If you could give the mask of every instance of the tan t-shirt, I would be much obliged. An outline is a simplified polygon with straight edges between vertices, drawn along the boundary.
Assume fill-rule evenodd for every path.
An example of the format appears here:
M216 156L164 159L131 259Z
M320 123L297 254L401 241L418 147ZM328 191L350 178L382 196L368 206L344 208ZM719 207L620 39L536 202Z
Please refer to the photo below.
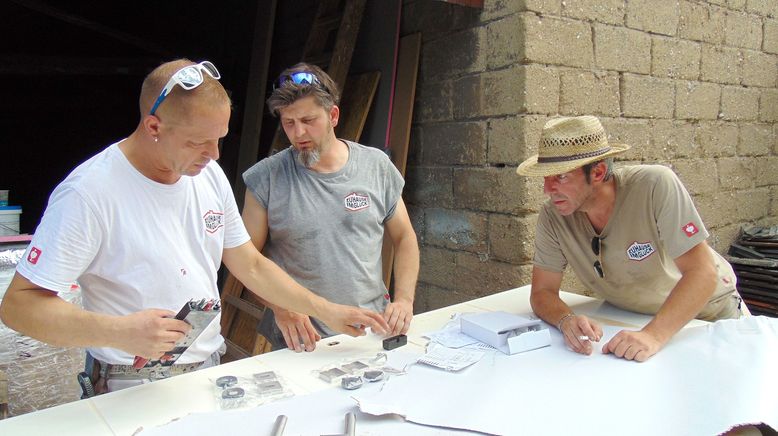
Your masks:
M569 263L581 282L605 300L623 309L655 315L681 276L673 260L705 240L709 235L700 218L687 191L675 174L668 168L656 165L641 165L615 169L616 197L613 213L601 234L597 235L585 214L578 211L566 217L561 216L550 202L545 203L539 215L536 234L534 264L543 269L561 273ZM718 253L710 249L718 270L718 285L710 300L696 318L710 320L737 317L739 313L735 293L736 278L731 266ZM598 258L592 248L592 240L596 235L601 238L600 260L604 274L602 279L592 266Z

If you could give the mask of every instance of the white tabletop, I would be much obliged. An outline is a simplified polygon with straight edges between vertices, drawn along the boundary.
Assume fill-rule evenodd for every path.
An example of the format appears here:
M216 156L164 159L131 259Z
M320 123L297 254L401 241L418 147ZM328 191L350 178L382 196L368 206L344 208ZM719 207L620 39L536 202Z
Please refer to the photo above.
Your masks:
M314 371L341 359L356 356L374 354L382 350L380 337L373 335L357 338L341 335L320 340L314 352L298 354L288 350L280 350L164 380L111 393L0 421L0 434L55 434L59 436L92 434L131 435L141 427L150 428L195 412L206 412L218 410L212 387L212 380L222 375L246 375L269 370L276 371L296 396L316 392L332 387L314 375ZM408 334L409 341L406 350L422 351L427 341L420 335L439 329L456 313L478 312L500 310L520 314L531 314L529 302L529 285L417 315ZM648 316L622 311L601 301L580 295L562 292L562 297L576 312L590 316L606 324L635 328L639 328L650 320Z

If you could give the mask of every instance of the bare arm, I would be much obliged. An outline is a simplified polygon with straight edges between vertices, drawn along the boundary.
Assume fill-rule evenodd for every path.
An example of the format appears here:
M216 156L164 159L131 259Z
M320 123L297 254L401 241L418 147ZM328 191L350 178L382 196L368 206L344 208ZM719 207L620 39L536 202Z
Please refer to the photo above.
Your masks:
M85 310L58 297L54 292L35 285L20 274L16 273L3 299L0 308L0 316L5 324L19 332L57 347L109 347L119 349L131 354L149 358L157 358L174 347L175 343L191 328L187 323L174 319L175 313L159 309L150 309L123 316L117 316L102 314Z
M395 250L394 263L394 299L385 312L385 318L392 329L392 335L407 333L412 319L416 285L419 271L419 250L416 235L411 224L410 219L402 198L399 198L394 215L386 222L385 229L392 241Z
M675 259L675 263L682 275L653 319L639 332L622 331L603 347L603 352L612 352L617 356L632 360L644 361L660 350L671 337L698 314L709 300L716 287L717 274L715 264L707 243L703 241L682 255Z
M283 335L288 348L297 352L315 350L316 343L321 337L307 315L290 311L260 298L267 307L273 311L276 324ZM261 252L266 242L269 231L268 217L266 209L259 203L248 189L245 196L242 218L253 243L257 250Z
M534 265L533 269L530 301L533 312L546 322L559 328L565 339L566 344L576 352L589 355L592 351L591 342L580 337L585 336L596 342L602 337L601 326L582 315L575 315L568 305L562 301L559 295L563 274L547 270Z

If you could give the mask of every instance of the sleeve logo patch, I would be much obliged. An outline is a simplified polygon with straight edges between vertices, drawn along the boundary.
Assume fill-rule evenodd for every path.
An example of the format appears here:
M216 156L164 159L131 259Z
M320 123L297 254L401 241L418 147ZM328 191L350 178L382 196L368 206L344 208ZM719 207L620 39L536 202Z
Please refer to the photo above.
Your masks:
M37 264L38 261L42 252L41 250L36 247L32 247L29 252L27 259L28 262L34 265Z
M369 207L369 196L355 193L349 193L344 199L344 205L347 210L352 211L356 211L364 209Z
M629 247L628 247L626 252L627 256L630 260L641 261L645 259L655 252L654 248L650 242L638 243L640 242L635 242Z
M211 233L215 233L220 228L224 227L224 216L223 212L214 212L213 210L209 210L203 217L205 226L207 232Z
M691 237L699 232L699 231L698 227L692 222L690 222L685 225L682 228L687 237Z

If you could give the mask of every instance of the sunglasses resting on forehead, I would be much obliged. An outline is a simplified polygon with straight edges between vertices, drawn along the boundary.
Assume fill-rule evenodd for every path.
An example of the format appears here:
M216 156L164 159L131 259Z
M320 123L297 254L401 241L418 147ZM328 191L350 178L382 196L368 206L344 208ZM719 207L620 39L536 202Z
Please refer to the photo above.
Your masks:
M216 67L209 61L203 61L201 63L184 67L175 72L162 90L155 102L150 111L150 115L154 115L159 106L173 89L177 85L187 91L196 88L204 82L203 71L216 80L220 80L220 74Z
M316 85L323 86L319 80L313 72L305 71L302 71L289 74L282 74L274 84L274 88L281 88L285 83L290 82L300 85Z

